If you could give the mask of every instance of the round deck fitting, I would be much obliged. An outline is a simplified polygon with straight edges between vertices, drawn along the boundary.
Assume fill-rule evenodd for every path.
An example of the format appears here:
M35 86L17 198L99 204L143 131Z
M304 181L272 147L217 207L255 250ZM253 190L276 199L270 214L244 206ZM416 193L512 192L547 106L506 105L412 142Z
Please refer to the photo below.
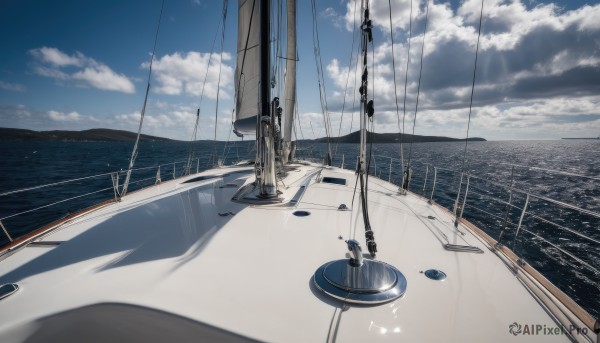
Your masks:
M406 279L402 273L392 266L380 261L372 260L364 260L362 265L356 266L352 264L350 259L343 259L326 263L317 270L314 275L314 282L316 287L331 297L350 303L367 305L372 304L382 304L396 299L402 296L406 291L407 283Z
M447 276L443 271L435 269L429 269L424 272L425 276L433 280L443 281Z

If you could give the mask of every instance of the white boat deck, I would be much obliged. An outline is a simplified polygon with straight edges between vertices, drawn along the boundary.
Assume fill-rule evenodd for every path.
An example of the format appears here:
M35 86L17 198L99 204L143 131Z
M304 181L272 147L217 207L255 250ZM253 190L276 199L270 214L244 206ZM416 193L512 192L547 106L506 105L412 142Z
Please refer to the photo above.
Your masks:
M485 246L483 241L462 224L455 230L450 214L414 195L399 195L395 186L373 177L369 179L369 213L378 248L377 258L397 268L407 279L407 294L392 302L377 306L345 306L320 292L313 284L313 274L325 262L349 257L345 239L356 238L366 251L358 191L352 205L355 177L353 172L336 168L321 169L313 165L297 165L284 181L282 198L291 199L311 173L310 184L296 206L284 205L255 206L231 201L238 188L254 177L251 169L236 167L218 169L167 182L127 195L121 202L108 205L65 223L40 239L58 245L22 247L0 260L0 284L17 283L20 291L0 301L0 341L48 341L75 338L85 341L123 340L128 341L160 340L183 341L186 334L218 340L252 339L275 342L371 341L444 342L532 342L569 341L568 335L511 335L508 328L513 323L541 325L552 329L559 326L515 276L512 270ZM476 246L484 250L483 254L444 250L445 243ZM443 281L434 281L424 276L423 271L433 268L441 270L449 276ZM320 176L346 178L347 186L322 183L314 172L320 170ZM225 174L241 169L247 171L187 184L182 182L203 175ZM311 213L302 218L292 214L299 209ZM353 210L338 211L339 204L345 204Z

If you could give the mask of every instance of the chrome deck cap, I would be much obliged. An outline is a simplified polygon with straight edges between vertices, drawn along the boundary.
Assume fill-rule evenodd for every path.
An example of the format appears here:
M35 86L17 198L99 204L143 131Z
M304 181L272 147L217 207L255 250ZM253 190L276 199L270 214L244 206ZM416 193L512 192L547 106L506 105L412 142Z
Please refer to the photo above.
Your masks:
M367 305L372 304L379 304L391 301L400 297L406 292L407 282L403 274L394 267L381 261L373 260L362 260L360 264L356 264L355 259L341 259L326 263L317 270L314 275L314 282L317 288L326 294L334 298L350 303Z

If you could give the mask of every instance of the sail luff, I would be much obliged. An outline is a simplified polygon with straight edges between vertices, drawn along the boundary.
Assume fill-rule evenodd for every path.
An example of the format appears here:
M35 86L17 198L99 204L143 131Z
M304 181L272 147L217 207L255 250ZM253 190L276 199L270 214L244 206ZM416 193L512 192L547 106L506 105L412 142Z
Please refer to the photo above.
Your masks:
M283 138L285 142L290 142L292 139L292 130L294 119L296 87L296 33L296 0L287 0L287 46L286 69L284 104L284 125Z
M237 59L235 76L236 110L236 117L234 123L235 130L240 133L247 134L254 134L256 131L256 124L259 111L260 53L259 49L260 35L260 22L259 17L261 1L255 0L238 0L238 28L237 51Z
M292 141L292 132L294 121L294 115L296 108L296 59L297 55L296 42L296 0L287 0L287 39L285 88L284 101L284 116L283 139L281 157L283 163L285 164L294 159L294 151Z

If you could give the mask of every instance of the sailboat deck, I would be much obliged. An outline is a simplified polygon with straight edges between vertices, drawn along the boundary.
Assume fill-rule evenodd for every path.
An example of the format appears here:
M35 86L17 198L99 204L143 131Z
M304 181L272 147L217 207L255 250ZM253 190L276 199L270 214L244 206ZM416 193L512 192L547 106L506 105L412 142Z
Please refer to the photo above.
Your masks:
M128 195L119 202L108 205L64 223L37 240L53 243L42 246L27 245L3 257L0 284L17 283L20 291L0 301L0 342L20 341L32 336L45 341L74 328L63 322L62 330L50 330L68 313L103 305L103 314L89 319L95 326L123 311L119 306L132 305L128 311L157 311L164 315L162 331L178 338L183 326L208 327L211 335L217 331L226 336L206 336L227 340L246 338L264 341L432 341L457 342L480 341L567 341L566 334L515 336L509 333L509 325L516 323L540 325L553 328L559 326L515 276L511 268L489 250L482 239L462 224L456 229L451 214L413 194L399 195L396 186L373 177L369 178L368 198L370 218L379 251L376 258L396 267L407 279L407 294L392 302L377 306L347 306L321 293L313 284L313 274L323 263L349 257L345 239L356 238L364 247L364 228L353 171L308 164L295 166L281 183L283 204L257 205L232 201L233 195L254 176L251 169L239 167L222 168L205 172L200 175L226 175L195 182L184 183L197 175L166 182ZM137 324L123 319L124 329L112 336L134 341L140 332L133 329ZM447 243L480 248L484 253L448 251L443 247ZM434 268L448 274L444 281L428 280L423 271ZM346 185L321 182L323 176L346 179ZM295 216L294 211L307 211L309 216ZM297 204L288 201L301 194ZM338 210L344 203L350 210ZM88 318L81 316L78 325Z

